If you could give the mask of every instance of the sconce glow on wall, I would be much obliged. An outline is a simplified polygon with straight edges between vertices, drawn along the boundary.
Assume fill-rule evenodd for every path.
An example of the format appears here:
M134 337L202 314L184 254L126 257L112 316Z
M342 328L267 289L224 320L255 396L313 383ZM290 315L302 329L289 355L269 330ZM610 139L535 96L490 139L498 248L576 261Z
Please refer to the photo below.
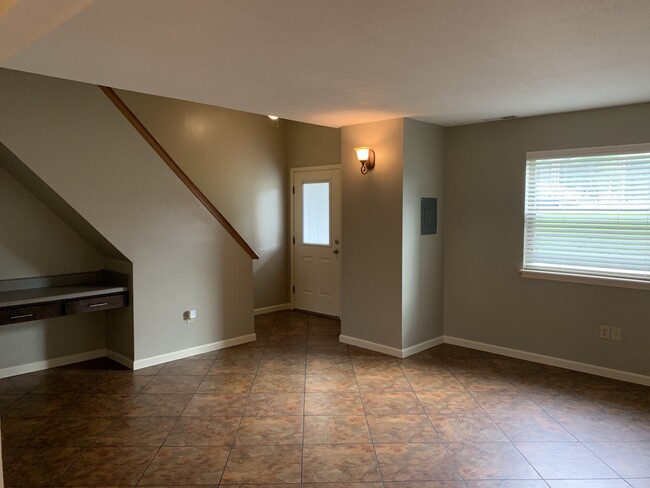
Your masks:
M361 164L361 173L365 175L370 170L374 168L375 164L375 153L371 148L367 147L356 147L355 150L357 157Z

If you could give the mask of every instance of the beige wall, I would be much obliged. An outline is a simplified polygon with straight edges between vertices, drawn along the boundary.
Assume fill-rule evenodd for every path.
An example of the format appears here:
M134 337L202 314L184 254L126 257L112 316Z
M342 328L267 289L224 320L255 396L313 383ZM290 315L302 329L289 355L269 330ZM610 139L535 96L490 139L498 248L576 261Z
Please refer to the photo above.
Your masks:
M102 256L58 217L3 169L0 161L0 241L0 279L12 279L94 271L102 268Z
M445 331L447 335L643 374L650 374L647 349L650 339L649 291L521 278L519 271L522 263L525 152L532 151L650 142L650 104L636 105L450 128L448 132L445 184ZM599 324L623 327L622 342L603 341L598 338Z
M91 246L9 174L3 168L0 160L0 247L0 280L85 272L102 269L103 259ZM104 330L105 318L103 313L99 313L28 322L0 327L0 369L105 348ZM10 156L0 151L0 159Z
M401 348L401 300L402 210L403 133L404 123L403 118L341 128L342 198L342 302L341 319L342 335L373 342L396 348ZM358 146L371 146L376 154L376 167L366 175L360 174L360 166L353 148Z
M329 165L338 165L341 161L341 129L327 127L293 121L286 121L287 129L287 162L289 168Z
M443 268L444 248L443 219L444 129L435 125L405 118L404 125L404 159L403 182L402 235L402 348L407 348L444 335L443 320ZM421 235L421 197L433 197L438 199L438 228L436 235Z
M277 123L264 116L179 100L119 90L119 95L183 170L260 256L253 264L255 292L255 309L288 303L288 233L286 216L288 212L288 189L286 157L286 127L283 121Z
M99 254L104 257L125 261L126 259L115 247L66 202L48 186L21 161L0 142L0 166L25 188L29 193L33 195L46 207Z
M342 128L343 212L342 335L402 350L443 335L443 248L442 217L438 223L438 235L420 236L420 203L422 196L439 198L439 215L442 216L443 171L444 167L444 128L408 119L396 119L387 121ZM360 166L353 149L357 146L371 146L376 153L376 167L365 176L360 173Z
M127 358L132 358L134 349L133 316L133 306L123 308L105 311L106 318L105 333L106 348L110 351L117 353ZM108 258L104 257L104 269L124 274L128 276L129 295L129 303L134 304L133 267L132 263L127 261Z
M253 333L253 285L251 260L142 139L97 87L88 85L0 69L0 140L103 235L133 263L134 356L138 360ZM188 326L182 319L182 312L191 308L198 309L198 319Z

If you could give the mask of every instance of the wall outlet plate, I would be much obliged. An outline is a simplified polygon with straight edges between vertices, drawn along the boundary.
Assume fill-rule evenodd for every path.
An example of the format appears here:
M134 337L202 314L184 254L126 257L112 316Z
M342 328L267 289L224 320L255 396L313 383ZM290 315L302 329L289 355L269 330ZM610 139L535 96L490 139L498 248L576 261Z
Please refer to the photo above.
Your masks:
M602 339L610 340L610 326L605 325L601 325L600 328L600 332L599 337Z
M622 340L622 329L619 327L611 327L611 340L619 342Z
M196 310L191 310L183 312L183 320L187 323L191 322L197 317L197 313Z

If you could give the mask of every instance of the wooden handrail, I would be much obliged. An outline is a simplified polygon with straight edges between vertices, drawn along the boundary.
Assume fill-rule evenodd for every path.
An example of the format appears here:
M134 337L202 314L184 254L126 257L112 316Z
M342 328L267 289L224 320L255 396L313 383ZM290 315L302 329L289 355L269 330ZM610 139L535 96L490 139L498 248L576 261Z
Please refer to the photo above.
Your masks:
M177 176L214 217L219 221L226 230L239 244L252 259L260 259L256 253L234 228L192 181L141 122L112 88L104 86L100 86L100 88L116 107Z

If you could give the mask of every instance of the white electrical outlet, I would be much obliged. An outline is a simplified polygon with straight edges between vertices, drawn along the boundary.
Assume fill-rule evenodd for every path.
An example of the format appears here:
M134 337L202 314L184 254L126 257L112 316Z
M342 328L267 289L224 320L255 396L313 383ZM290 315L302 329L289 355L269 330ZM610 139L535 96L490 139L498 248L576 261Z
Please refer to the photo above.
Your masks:
M610 326L605 325L601 325L600 328L600 333L599 337L602 339L610 340Z
M615 341L620 342L622 338L622 329L619 327L611 327L611 340Z
M193 320L197 317L197 313L196 310L188 310L190 311L185 311L183 314L183 318L186 323L188 323L193 322Z

